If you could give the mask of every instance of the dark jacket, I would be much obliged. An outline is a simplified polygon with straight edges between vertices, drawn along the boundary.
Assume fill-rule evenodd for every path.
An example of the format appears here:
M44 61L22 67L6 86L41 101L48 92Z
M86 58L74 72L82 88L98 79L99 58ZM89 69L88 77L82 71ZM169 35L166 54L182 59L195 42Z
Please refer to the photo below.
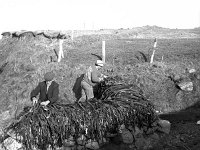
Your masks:
M31 92L31 101L32 99L32 98L38 96L36 95L40 94L39 97L38 103L39 101L39 103L45 101L49 100L50 101L50 105L51 104L57 101L58 100L59 90L59 84L54 81L53 80L48 90L47 92L47 86L45 81L42 82L40 82L36 88Z

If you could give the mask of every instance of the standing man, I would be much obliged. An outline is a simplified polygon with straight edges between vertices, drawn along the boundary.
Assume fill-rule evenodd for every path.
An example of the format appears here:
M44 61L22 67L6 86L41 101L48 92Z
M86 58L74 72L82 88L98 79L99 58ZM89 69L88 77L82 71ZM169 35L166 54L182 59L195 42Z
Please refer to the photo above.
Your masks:
M89 67L86 72L81 83L81 86L84 91L86 96L86 100L93 98L94 98L93 87L97 84L104 80L107 76L106 76L99 72L99 70L103 67L104 63L100 60L97 60L96 64L95 62L95 65Z
M31 92L31 99L33 103L33 105L37 103L40 103L43 107L44 105L44 109L48 104L52 104L54 103L58 100L59 90L59 84L57 83L53 80L55 75L54 74L53 72L47 72L44 76L44 81L39 83L37 87ZM36 98L39 93L39 99Z

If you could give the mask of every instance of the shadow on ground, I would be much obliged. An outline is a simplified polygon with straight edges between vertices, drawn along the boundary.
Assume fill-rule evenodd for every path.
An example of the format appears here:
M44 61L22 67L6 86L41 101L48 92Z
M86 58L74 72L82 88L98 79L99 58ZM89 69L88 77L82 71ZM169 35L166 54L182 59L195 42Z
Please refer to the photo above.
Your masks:
M171 129L170 134L160 134L160 138L158 143L150 150L199 150L200 148L200 125L197 124L197 121L200 120L200 101L192 106L178 112L176 112L165 114L160 115L160 118L171 122ZM123 144L118 144L111 142L111 143L101 148L101 150L134 150L129 148Z
M199 150L200 148L200 125L197 124L197 121L200 120L200 102L198 102L192 106L178 112L168 113L170 114L164 114L160 115L161 120L162 119L169 120L171 123L171 130L169 135L163 136L161 137L159 142L156 147L155 150L181 150Z

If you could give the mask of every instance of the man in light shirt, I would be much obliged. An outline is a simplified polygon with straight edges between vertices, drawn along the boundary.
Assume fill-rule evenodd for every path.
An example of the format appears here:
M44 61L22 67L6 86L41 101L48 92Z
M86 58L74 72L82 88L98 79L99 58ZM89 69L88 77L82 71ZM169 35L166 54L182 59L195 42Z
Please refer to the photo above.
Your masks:
M93 98L94 98L93 87L105 79L104 78L108 77L104 75L98 71L103 67L104 63L100 60L96 60L98 61L95 64L95 65L89 67L86 72L81 83L81 86L84 91L86 96L86 100Z

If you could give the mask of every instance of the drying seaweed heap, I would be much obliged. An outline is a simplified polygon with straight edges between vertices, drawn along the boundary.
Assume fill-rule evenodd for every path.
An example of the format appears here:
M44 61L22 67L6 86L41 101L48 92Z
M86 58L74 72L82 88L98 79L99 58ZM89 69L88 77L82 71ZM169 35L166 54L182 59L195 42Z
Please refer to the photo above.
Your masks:
M119 126L123 124L126 126L136 126L140 128L144 128L148 129L158 118L154 110L153 106L143 95L141 90L137 86L133 85L129 85L125 84L121 78L117 77L109 77L103 82L99 86L98 90L96 94L96 98L91 99L85 102L76 102L73 104L57 104L49 105L47 111L40 105L36 105L20 116L18 121L12 123L7 129L8 131L11 130L16 134L16 138L24 145L25 149L31 150L35 148L39 149L43 149L49 145L53 148L61 146L65 143L67 139L73 140L75 145L81 144L77 139L84 136L86 141L90 139L98 142L103 141L103 138L106 138L107 133L116 132Z

